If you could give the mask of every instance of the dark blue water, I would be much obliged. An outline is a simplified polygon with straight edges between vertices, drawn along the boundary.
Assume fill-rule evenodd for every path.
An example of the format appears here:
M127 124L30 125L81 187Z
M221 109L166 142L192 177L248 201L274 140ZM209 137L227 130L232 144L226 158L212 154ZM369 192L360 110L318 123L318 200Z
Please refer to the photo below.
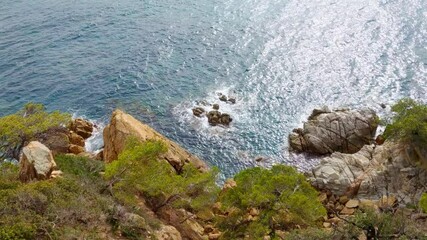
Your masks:
M326 0L189 0L183 1L159 0L123 1L2 0L0 6L0 116L14 112L28 101L44 103L49 110L59 109L105 123L114 108L122 108L195 153L213 165L217 165L228 176L245 167L260 164L253 159L262 155L266 160L263 165L285 162L302 167L309 163L287 153L286 135L307 117L312 108L320 105L357 107L368 106L380 111L379 103L391 104L399 98L408 96L427 101L427 0L360 0L348 1ZM190 110L197 100L217 101L216 92L231 93L237 96L237 105L221 104L221 110L231 113L234 121L230 128L210 127L202 120L193 117Z

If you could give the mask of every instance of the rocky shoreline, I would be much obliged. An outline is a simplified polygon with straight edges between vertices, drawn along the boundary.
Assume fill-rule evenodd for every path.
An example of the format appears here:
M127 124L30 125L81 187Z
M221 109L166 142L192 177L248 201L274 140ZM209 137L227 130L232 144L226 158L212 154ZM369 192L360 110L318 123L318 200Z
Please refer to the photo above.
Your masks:
M426 191L427 172L416 163L425 156L415 149L407 148L402 143L390 141L379 141L375 139L378 123L378 116L370 109L355 110L341 109L331 111L326 107L315 109L301 128L295 129L289 136L289 144L293 152L319 155L321 162L306 174L309 181L319 192L319 201L324 205L328 212L323 221L323 227L329 229L354 213L357 208L369 206L379 211L387 210L402 211L410 218L416 218L425 223L427 216L405 208L409 205L416 205L421 197ZM54 161L54 156L60 154L83 156L108 163L115 161L124 149L126 140L131 137L143 142L157 140L166 144L168 151L162 155L161 159L170 164L171 169L179 174L187 164L205 173L209 169L207 164L158 132L122 111L116 110L112 115L110 123L103 131L104 149L98 154L85 152L85 140L91 136L95 126L87 120L75 119L68 128L52 129L38 136L38 141L33 141L23 148L23 153L20 160L20 181L25 182L61 177L62 173ZM197 216L186 210L167 207L154 213L164 224L158 234L159 239L219 239L222 232L202 219L210 219L216 215L215 210L208 211L208 216ZM193 112L196 117L206 116L211 126L219 125L228 126L232 120L228 114L220 113L218 105L214 104L208 114L203 107L194 108ZM237 183L230 178L223 187L223 191L234 188ZM234 104L236 100L223 95L218 99ZM141 203L146 211L151 212L150 208Z

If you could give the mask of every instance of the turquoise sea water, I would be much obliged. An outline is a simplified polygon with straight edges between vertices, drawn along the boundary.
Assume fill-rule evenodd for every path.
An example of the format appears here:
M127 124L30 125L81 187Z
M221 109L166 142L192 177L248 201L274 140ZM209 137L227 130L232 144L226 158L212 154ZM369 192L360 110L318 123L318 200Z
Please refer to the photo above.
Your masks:
M402 97L408 96L427 101L427 0L188 0L184 1L158 0L95 0L91 1L37 0L2 0L0 6L0 116L14 112L28 101L43 102L49 110L59 109L87 117L102 124L107 122L111 111L117 107L124 109L209 162L220 167L224 174L228 176L248 166L285 162L301 167L309 165L311 161L287 154L287 134L307 117L312 108L323 105L335 107L371 107L381 112L380 103L390 104ZM230 128L210 127L203 121L192 116L191 107L199 100L218 102L216 92L231 93L237 96L237 105L221 104L221 110L231 113L234 120ZM260 164L253 160L261 155L266 160Z

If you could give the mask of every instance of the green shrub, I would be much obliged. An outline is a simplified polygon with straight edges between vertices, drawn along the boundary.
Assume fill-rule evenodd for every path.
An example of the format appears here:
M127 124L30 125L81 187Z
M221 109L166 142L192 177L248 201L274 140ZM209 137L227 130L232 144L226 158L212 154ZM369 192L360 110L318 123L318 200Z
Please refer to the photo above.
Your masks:
M349 219L352 224L348 223L344 227L340 232L340 239L357 239L363 232L367 233L369 230L375 239L425 239L425 234L417 228L416 222L408 218L402 211L393 213L378 213L371 209L366 209L363 211L357 211L353 217Z
M392 110L395 114L393 118L391 123L387 126L384 135L387 138L396 139L410 144L414 146L420 147L422 150L427 143L427 105L417 102L411 99L403 99L393 106L392 105Z
M425 213L427 213L427 193L423 193L419 201L419 206L421 210Z
M14 114L6 116L0 118L0 160L7 158L11 158L18 159L22 148L27 143L35 138L35 136L52 128L64 126L70 122L71 116L67 114L56 111L50 113L46 112L44 106L40 104L29 103L24 106L23 109Z
M125 204L137 204L138 200L138 196L144 196L149 202L154 211L164 206L169 205L179 208L185 208L190 211L196 212L205 208L215 201L218 190L215 182L217 171L212 171L205 173L201 173L191 165L187 164L183 169L182 173L178 175L170 164L158 157L168 150L163 143L158 141L150 141L143 143L130 139L124 151L119 155L118 160L114 161L106 166L106 171L105 175L108 180L113 181L121 179L114 184L113 191L115 197Z
M110 196L99 194L100 190L106 184L99 175L96 179L93 165L97 165L96 169L101 169L102 163L78 157L62 156L55 158L58 165L64 172L64 177L45 181L33 182L26 184L21 183L16 179L17 173L16 167L8 163L0 164L0 211L0 239L73 239L77 236L88 239L101 239L100 234L110 227L102 217L108 215L108 207L115 205L114 201ZM79 234L70 236L70 229Z
M287 230L293 229L296 225L303 226L313 226L318 219L326 215L326 211L317 198L317 193L306 180L304 176L291 167L282 165L276 165L270 170L257 167L245 170L239 173L234 177L238 187L227 190L221 195L219 199L223 206L223 210L229 212L227 216L219 219L219 226L224 232L224 239L237 239L247 236L253 239L260 239L266 235L274 236L274 229ZM251 218L249 213L258 211L258 214Z
M311 228L301 229L297 229L290 231L288 235L286 237L287 240L323 240L332 239L332 234L328 232L323 229L315 228L309 227Z

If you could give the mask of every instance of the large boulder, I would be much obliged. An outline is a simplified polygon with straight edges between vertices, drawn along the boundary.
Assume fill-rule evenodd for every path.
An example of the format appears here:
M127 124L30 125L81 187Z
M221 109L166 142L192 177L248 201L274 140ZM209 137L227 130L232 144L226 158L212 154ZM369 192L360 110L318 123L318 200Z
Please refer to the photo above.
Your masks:
M393 195L398 197L401 203L417 203L422 193L426 192L427 171L419 165L419 158L414 158L416 151L410 147L403 144L395 143L386 141L384 145L379 146L371 145L366 145L358 152L354 154L333 153L331 156L323 158L319 164L309 173L313 185L320 189L326 189L339 196L346 195L351 198L354 197L372 199L376 199L385 195Z
M168 151L161 157L167 161L179 172L185 164L191 164L201 171L206 171L208 168L206 164L197 157L188 152L176 143L168 139L147 125L142 123L130 115L120 110L115 110L112 115L110 124L105 127L103 135L104 139L104 161L109 162L116 160L118 155L123 151L127 138L131 136L135 137L141 141L155 140L159 140L166 144Z
M91 136L94 129L94 125L90 122L86 120L79 118L76 119L72 121L74 122L71 123L70 130L71 130L85 139L89 138Z
M51 151L44 145L37 141L33 141L23 148L22 154L20 160L20 170L19 177L22 182L28 182L32 180L42 180L49 179L53 170L56 168L56 164L53 158Z
M366 109L362 110L341 110L331 111L326 107L322 109L315 109L309 118L304 124L303 129L295 129L289 136L289 142L292 149L298 152L305 152L317 154L329 154L335 152L354 153L360 150L363 146L372 142L375 135L378 124L378 120L377 116L373 110Z

